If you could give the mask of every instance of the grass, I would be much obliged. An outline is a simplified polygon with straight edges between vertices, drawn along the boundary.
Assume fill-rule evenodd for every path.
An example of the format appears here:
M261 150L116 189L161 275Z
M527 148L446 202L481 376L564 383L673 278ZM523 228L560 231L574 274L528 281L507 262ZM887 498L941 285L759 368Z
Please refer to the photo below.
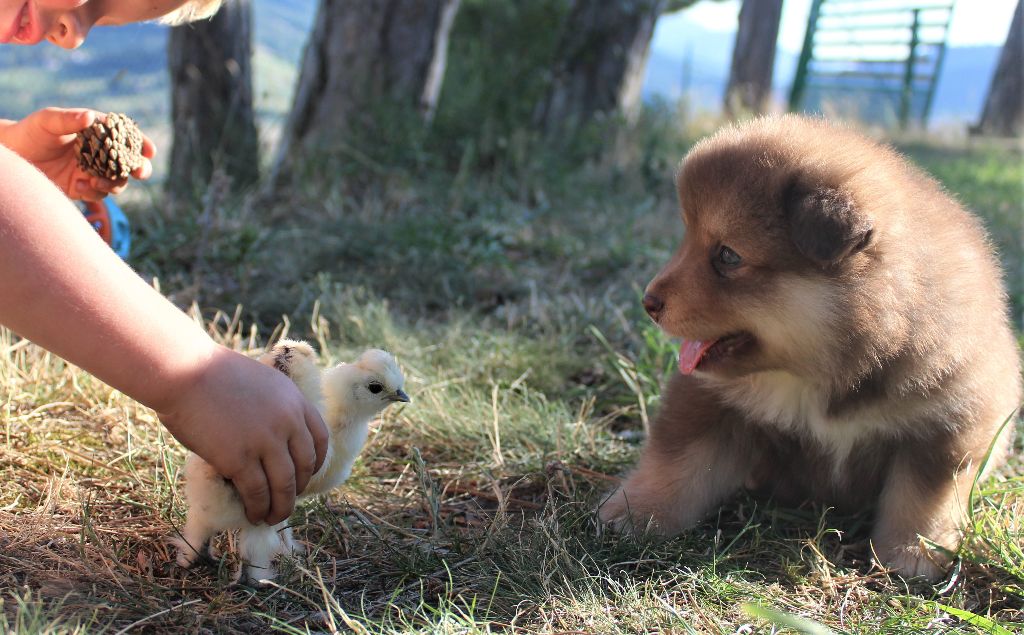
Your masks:
M288 564L279 588L231 586L232 555L182 572L160 540L184 520L177 475L184 453L149 411L64 362L4 331L0 336L0 596L0 630L19 633L222 632L488 633L493 632L630 633L643 632L1000 633L1024 630L1024 469L1018 456L1002 475L978 485L969 530L950 578L938 585L908 583L870 566L866 546L868 518L840 518L817 508L784 509L740 497L692 531L669 541L624 538L601 531L592 510L637 455L645 418L658 409L658 386L673 363L673 345L645 320L637 303L642 286L670 254L680 233L665 162L542 169L525 161L479 172L367 157L355 168L380 167L372 183L342 178L329 187L302 189L273 206L211 197L197 216L164 217L156 204L130 210L142 230L134 263L182 305L192 304L216 339L256 355L275 329L316 340L326 364L350 358L369 345L395 350L406 371L412 404L385 412L349 482L326 499L303 505L292 520L309 554ZM994 235L1020 236L1019 191L1011 187L1022 163L1018 152L916 145L906 149L986 218ZM971 185L986 173L1003 189Z

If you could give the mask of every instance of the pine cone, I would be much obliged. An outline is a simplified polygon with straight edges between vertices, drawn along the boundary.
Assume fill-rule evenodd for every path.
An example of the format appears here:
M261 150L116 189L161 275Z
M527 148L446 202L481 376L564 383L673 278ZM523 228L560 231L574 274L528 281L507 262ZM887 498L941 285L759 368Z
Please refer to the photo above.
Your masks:
M78 161L81 168L90 174L110 180L126 179L132 171L141 166L143 162L142 150L143 142L142 132L136 123L127 115L116 113L109 113L105 122L97 121L77 134Z

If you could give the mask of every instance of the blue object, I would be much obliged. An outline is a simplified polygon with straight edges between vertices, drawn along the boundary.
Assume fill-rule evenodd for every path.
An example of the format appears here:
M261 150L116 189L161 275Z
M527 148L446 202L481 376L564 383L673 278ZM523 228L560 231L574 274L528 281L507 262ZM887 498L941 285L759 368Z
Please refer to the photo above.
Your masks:
M85 202L83 212L87 220L102 238L122 259L127 260L130 253L131 241L130 223L127 217L119 207L111 199L107 198L99 201Z

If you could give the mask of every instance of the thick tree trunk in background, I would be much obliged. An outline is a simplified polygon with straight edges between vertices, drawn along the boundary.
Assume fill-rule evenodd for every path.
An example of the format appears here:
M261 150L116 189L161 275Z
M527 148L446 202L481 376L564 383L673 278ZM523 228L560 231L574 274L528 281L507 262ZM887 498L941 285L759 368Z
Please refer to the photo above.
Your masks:
M1010 29L991 83L980 122L971 130L975 133L1004 136L1019 136L1024 134L1024 59L1024 23L1022 23L1022 3L1018 1Z
M275 166L275 181L287 174L294 159L310 152L329 150L332 141L343 139L352 129L374 125L372 108L384 103L419 111L425 121L429 121L435 110L445 70L449 34L459 5L459 0L321 0L312 33L306 47L294 100Z
M559 46L548 94L538 106L537 121L550 133L574 129L601 114L621 114L628 120L635 116L639 104L640 90L656 20L667 5L666 0L574 0Z
M739 15L738 29L735 39L730 76L725 96L725 111L731 118L746 113L760 114L765 112L770 105L772 79L783 0L744 0Z
M230 179L233 187L238 188L255 182L258 176L259 152L253 105L252 74L252 8L249 0L233 0L225 3L211 20L178 26L171 29L168 47L168 61L171 78L173 138L167 187L171 199L200 196L215 170L220 171Z

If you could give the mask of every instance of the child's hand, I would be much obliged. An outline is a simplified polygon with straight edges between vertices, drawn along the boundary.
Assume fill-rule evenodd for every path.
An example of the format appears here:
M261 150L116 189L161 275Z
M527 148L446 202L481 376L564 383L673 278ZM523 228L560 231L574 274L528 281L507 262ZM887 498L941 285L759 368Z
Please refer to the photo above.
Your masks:
M187 447L211 464L218 473L232 481L243 501L249 521L255 524L262 521L272 525L287 519L293 510L296 495L304 490L311 476L322 464L327 448L327 430L320 415L306 400L292 381L282 373L240 354L219 347L184 393L169 396L171 405L157 409L161 419L170 432Z
M29 115L23 119L0 128L0 143L12 150L40 170L70 198L93 201L102 199L109 194L118 194L127 187L127 179L114 181L96 177L85 172L78 166L75 138L76 133L91 125L98 118L102 119L106 115L87 109L44 108ZM152 172L151 158L155 155L155 146L149 138L144 136L143 153L145 159L142 166L131 174L138 179L148 179Z

